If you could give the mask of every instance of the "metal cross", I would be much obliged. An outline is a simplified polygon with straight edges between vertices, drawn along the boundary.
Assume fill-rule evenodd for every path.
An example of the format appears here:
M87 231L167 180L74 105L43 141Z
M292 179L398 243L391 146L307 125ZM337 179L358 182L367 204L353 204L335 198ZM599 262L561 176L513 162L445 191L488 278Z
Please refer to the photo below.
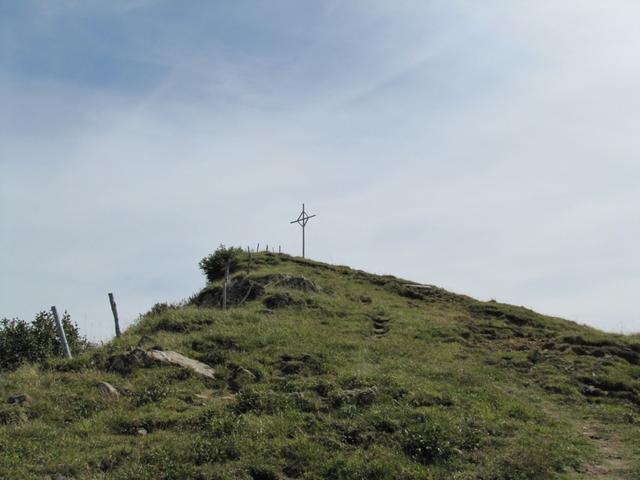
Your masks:
M308 221L317 215L308 215L305 210L304 202L302 206L302 211L297 219L298 220L291 221L290 224L297 223L302 227L302 257L305 258L305 228Z

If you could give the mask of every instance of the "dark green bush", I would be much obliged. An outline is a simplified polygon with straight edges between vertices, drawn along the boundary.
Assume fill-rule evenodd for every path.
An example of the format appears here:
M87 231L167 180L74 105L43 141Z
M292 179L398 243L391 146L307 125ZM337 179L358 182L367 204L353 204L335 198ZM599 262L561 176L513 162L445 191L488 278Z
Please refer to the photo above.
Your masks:
M63 356L63 349L57 336L53 315L49 312L44 311L37 314L34 320L30 323L20 319L0 319L0 369L11 370L16 368L25 362L36 363L44 362L49 357ZM70 315L66 311L62 318L63 327L71 352L77 354L84 350L88 344L87 339L80 335L77 325L71 321Z
M199 263L201 269L207 278L208 282L213 282L224 277L227 265L229 265L230 274L239 269L243 252L242 248L230 247L228 248L221 244L216 250L215 252L202 259Z

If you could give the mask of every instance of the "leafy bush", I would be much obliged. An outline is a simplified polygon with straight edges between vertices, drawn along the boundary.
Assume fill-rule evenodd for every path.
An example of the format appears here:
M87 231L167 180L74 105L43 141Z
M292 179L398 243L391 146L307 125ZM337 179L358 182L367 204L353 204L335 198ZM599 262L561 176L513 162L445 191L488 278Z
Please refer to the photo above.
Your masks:
M239 268L243 251L241 248L231 247L227 248L221 244L216 250L215 252L205 257L199 262L199 266L207 278L208 282L213 282L224 277L227 265L229 265L229 270L231 273L238 270Z
M12 370L26 362L42 362L50 357L62 356L63 348L57 337L56 329L52 313L43 311L36 315L35 319L30 323L20 319L0 319L0 369ZM62 318L63 328L71 351L74 355L85 349L88 344L87 339L80 335L77 325L71 321L70 315L66 311Z

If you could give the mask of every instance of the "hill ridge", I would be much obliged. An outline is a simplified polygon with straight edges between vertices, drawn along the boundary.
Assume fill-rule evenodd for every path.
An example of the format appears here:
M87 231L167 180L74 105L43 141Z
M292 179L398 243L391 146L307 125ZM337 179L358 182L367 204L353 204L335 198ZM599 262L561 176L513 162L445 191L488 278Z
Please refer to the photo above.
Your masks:
M180 305L156 304L119 338L70 360L52 360L40 366L29 364L0 376L0 399L26 394L28 401L0 406L0 478L270 479L289 478L387 479L529 479L638 478L640 471L640 341L634 337L609 334L565 320L538 314L529 309L491 301L483 302L436 287L275 253L261 253L252 257L251 269L241 261L228 284L228 310L220 309L221 281L212 282ZM181 364L157 361L174 354L204 364L213 374L208 378ZM106 382L119 394L114 395L97 385ZM161 353L143 356L136 351Z

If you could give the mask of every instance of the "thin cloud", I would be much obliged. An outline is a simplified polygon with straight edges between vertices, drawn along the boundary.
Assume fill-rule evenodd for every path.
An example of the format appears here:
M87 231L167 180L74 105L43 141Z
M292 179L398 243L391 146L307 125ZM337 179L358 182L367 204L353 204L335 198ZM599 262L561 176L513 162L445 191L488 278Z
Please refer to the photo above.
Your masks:
M196 262L221 242L232 245L279 244L292 254L298 251L299 232L288 225L303 200L318 217L309 230L309 254L319 259L438 284L486 299L494 297L615 331L640 331L632 292L638 290L633 275L640 266L632 240L639 232L640 143L632 130L639 120L635 89L640 73L634 58L640 38L632 21L638 7L630 4L602 9L599 2L538 2L506 7L502 2L479 5L467 2L320 2L311 13L296 2L279 2L274 10L255 4L255 10L202 3L179 9L163 2L140 2L126 13L101 2L59 4L53 11L36 1L3 20L3 52L0 67L0 142L1 250L0 315L28 317L53 303L68 309L92 338L106 338L112 333L106 292L115 291L125 325L156 302L186 298L204 283ZM104 63L105 75L79 75L69 69L86 58ZM51 62L38 69L24 69L24 52L36 59L50 54ZM99 23L122 34L106 43L92 27ZM77 25L68 31L60 27L62 20Z

